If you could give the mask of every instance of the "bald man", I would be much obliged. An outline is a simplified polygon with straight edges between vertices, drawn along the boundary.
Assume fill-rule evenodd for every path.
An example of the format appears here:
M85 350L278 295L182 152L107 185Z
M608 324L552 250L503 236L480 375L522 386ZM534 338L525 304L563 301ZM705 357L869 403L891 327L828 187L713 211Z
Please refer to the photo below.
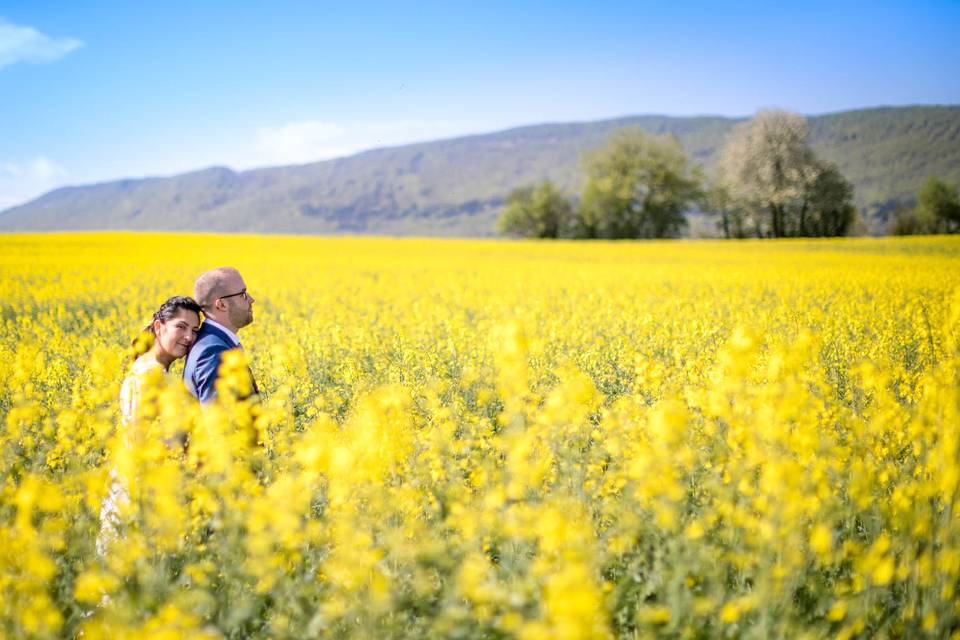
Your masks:
M203 309L204 319L195 342L187 356L182 378L189 391L204 404L216 397L216 382L223 353L233 349L243 349L236 333L253 322L253 308L254 298L248 293L246 285L240 273L233 267L220 267L201 274L194 285L194 298ZM251 383L253 394L259 393L251 372Z

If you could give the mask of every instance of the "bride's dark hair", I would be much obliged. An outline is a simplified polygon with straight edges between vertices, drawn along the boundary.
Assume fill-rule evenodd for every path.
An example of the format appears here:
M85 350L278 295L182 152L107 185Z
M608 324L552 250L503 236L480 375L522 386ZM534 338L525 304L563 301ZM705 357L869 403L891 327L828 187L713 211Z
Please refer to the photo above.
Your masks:
M181 310L194 311L200 318L202 309L198 303L192 298L187 296L174 296L165 301L156 312L141 332L132 341L134 359L151 348L155 337L153 326L154 322L160 320L163 324L171 319Z

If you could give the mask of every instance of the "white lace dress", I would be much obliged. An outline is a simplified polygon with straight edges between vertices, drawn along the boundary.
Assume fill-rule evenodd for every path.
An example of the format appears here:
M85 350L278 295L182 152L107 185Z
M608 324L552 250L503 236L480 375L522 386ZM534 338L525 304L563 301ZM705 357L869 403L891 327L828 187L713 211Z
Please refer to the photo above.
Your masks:
M145 381L149 376L163 374L163 366L148 353L142 355L136 360L122 383L119 397L122 434L124 446L133 446L133 439L130 432L136 422L141 399L141 392ZM129 504L129 495L115 468L110 470L110 490L102 502L100 514L101 528L96 543L98 555L105 556L110 545L119 535L121 508Z
M145 380L153 372L158 370L162 373L163 369L161 364L148 353L140 356L134 363L122 384L119 396L122 426L128 427L135 422L141 399L141 390Z

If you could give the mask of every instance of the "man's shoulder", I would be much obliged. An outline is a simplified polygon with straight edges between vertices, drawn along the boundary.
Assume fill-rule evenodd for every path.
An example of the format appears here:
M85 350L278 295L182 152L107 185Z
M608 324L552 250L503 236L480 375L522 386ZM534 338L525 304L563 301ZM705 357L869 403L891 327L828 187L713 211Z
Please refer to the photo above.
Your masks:
M234 345L229 341L228 337L214 327L207 325L203 325L200 329L196 340L190 350L187 357L186 366L188 367L192 366L203 356L217 353L234 348Z
M234 346L232 342L225 332L209 323L204 323L199 330L196 341L194 346L198 345L202 343L206 345L213 345L221 343L227 348L231 348Z

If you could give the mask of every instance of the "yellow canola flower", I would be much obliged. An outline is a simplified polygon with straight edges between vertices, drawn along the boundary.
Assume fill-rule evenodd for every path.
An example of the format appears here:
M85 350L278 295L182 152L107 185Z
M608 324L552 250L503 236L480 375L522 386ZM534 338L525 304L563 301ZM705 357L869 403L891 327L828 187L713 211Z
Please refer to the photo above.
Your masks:
M111 574L93 571L94 572L86 572L77 577L75 584L75 597L80 602L88 604L97 604L107 595L113 591L118 585L116 577Z
M642 624L659 625L667 624L671 619L671 613L669 608L663 605L640 608L637 614L637 621Z
M838 601L832 605L827 613L827 619L831 621L836 622L843 620L846 615L848 608L846 604L842 601Z
M872 582L876 585L881 586L888 584L894 576L895 562L892 557L886 556L877 561L871 573Z
M830 527L821 523L814 526L813 530L811 531L809 540L810 548L821 557L827 557L832 548L832 533Z
M742 612L739 606L734 602L727 602L721 609L719 615L721 621L728 624L736 622L741 616Z
M556 638L692 636L794 637L934 636L959 627L960 524L955 516L960 486L960 242L954 237L726 242L549 242L94 233L0 236L0 587L0 635L7 637L487 637ZM153 336L136 334L164 298L189 291L197 274L215 264L235 265L255 297L254 322L240 331L245 349L224 354L220 399L201 408L181 385L182 359L146 384L136 426L121 423L116 399L133 354L151 348ZM117 533L106 547L97 543L111 512ZM254 372L261 399L247 402Z

